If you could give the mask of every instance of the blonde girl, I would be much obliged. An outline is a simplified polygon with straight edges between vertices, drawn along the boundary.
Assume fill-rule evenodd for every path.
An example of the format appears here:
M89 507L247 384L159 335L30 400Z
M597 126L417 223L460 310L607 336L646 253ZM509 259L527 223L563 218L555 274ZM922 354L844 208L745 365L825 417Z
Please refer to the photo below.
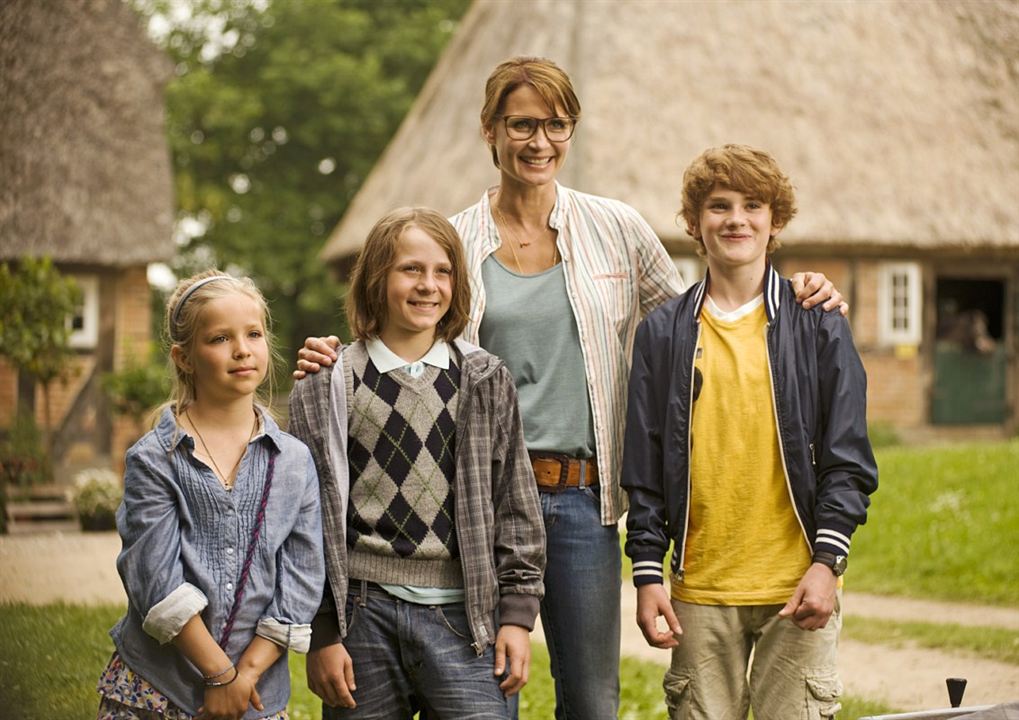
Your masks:
M128 613L110 632L117 650L100 678L100 720L285 718L290 686L286 650L308 651L311 619L320 602L324 577L317 475L308 448L280 429L255 396L274 370L267 304L252 282L211 270L180 282L167 305L165 328L175 373L173 394L154 427L126 455L124 499L116 518L124 546L116 562L128 597Z

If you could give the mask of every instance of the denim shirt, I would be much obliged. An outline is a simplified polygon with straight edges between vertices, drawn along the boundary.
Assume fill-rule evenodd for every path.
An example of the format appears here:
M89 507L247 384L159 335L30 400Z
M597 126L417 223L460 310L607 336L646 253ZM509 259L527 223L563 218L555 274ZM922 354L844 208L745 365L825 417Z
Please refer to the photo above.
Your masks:
M205 696L201 673L170 642L197 612L217 642L231 608L261 502L270 452L277 453L273 480L258 543L226 653L236 663L257 633L285 648L306 652L310 637L310 623L321 601L325 575L317 474L309 450L262 412L261 431L251 440L238 469L234 489L227 491L209 468L194 456L195 440L177 425L171 410L166 409L156 427L127 451L123 501L117 512L117 525L124 545L116 563L128 597L127 615L109 632L124 662L187 712L195 715ZM245 718L265 717L285 708L290 694L286 651L262 676L257 685L265 710L250 709Z

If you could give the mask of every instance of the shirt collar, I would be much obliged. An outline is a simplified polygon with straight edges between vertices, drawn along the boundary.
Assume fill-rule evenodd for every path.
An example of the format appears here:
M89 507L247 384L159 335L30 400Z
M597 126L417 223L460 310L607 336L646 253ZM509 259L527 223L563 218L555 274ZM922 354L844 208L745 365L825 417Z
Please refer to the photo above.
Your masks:
M190 440L191 446L194 447L194 438L177 424L173 408L168 406L162 412L154 431L160 443L166 451L172 450L186 439ZM269 439L278 451L282 446L282 431L272 417L267 413L265 409L256 405L258 424L251 442L257 441L264 437Z
M427 364L442 369L448 369L450 362L449 345L442 339L437 339L427 353L416 363L408 362L394 353L376 336L366 341L366 348L370 359L378 371L384 374L400 368L410 368L419 363Z

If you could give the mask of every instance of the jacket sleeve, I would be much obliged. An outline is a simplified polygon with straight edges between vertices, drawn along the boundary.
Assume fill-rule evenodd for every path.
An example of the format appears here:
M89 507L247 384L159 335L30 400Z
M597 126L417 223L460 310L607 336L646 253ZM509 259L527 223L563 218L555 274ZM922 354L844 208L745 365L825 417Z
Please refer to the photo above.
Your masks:
M545 567L545 535L542 515L532 468L524 442L522 425L515 386L507 368L503 366L496 371L493 416L493 437L492 462L494 501L494 554L496 575L500 590L499 621L501 625L517 625L533 630L544 588L542 579Z
M320 605L311 622L311 632L310 651L329 645L339 643L345 632L345 618L341 620L342 606L337 607L332 590L329 574L336 572L339 565L337 543L330 541L330 528L335 528L337 511L333 503L333 496L323 484L331 475L322 437L326 420L320 411L325 391L325 378L320 375L331 370L323 369L319 374L297 381L291 391L289 401L289 432L306 444L311 452L317 471L316 491L319 497L322 528L322 546L326 564L327 576Z
M318 481L318 477L310 451L296 444L303 452L303 458L306 469L304 489L297 521L279 551L277 560L278 570L274 599L255 629L257 634L283 647L300 652L308 652L311 633L311 621L320 606L325 578L325 572Z
M813 549L848 556L851 537L857 526L865 523L870 494L877 489L878 471L867 433L866 408L866 373L854 344L848 322L836 311L821 314L817 340L821 434L817 457L818 489L815 511L817 531Z
M172 457L164 455L165 462L150 462L152 455L134 447L127 454L125 464L124 498L117 512L117 524L122 540L122 549L117 560L117 567L130 602L143 618L143 630L162 644L168 643L179 633L187 621L207 607L208 599L198 587L186 581L181 555L180 516L179 496L172 475Z
M666 394L667 388L657 387L654 364L652 331L646 319L638 328L633 349L632 366L629 381L627 411L622 464L621 485L628 494L630 506L627 518L627 537L624 550L633 562L633 581L635 586L663 582L663 561L669 547L662 466L662 414L659 399Z

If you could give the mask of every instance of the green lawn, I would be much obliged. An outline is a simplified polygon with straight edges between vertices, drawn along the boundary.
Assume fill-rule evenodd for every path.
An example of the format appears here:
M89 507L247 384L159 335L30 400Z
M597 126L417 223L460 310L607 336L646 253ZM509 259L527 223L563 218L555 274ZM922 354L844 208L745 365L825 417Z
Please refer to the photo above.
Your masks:
M1006 605L1019 605L1019 514L1016 510L1016 499L1019 495L1019 439L1006 442L959 445L933 448L887 448L877 452L880 478L867 523L854 535L846 588L885 594Z
M87 720L95 717L97 698L95 683L112 650L112 644L106 633L121 615L122 609L115 606L96 606L56 605L32 607L21 604L0 604L0 708L18 708L19 720ZM624 659L622 671L621 720L663 720L665 716L661 685L663 667L650 663ZM548 656L542 643L534 643L534 657L530 682L522 694L520 720L546 720L553 717L554 694L548 668ZM317 720L320 716L319 702L306 687L303 657L293 655L290 662L293 692L290 708L292 720ZM888 708L851 699L844 699L844 718L887 712Z

